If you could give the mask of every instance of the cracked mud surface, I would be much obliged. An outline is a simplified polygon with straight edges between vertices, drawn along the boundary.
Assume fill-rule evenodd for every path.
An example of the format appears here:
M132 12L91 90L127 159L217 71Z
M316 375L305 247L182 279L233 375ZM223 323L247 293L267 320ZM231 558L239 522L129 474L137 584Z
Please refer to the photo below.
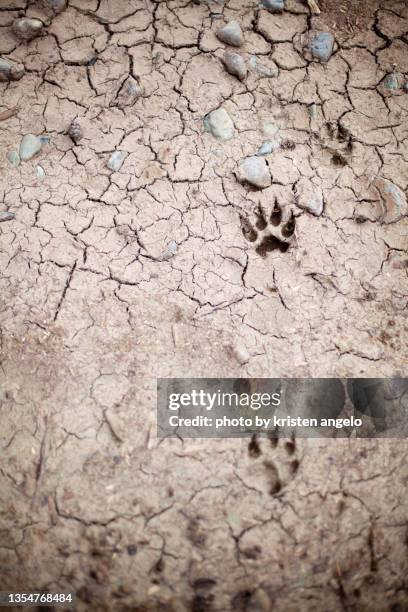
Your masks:
M0 112L18 107L17 115L0 120L1 201L16 217L0 225L1 287L1 590L72 589L78 593L78 610L272 610L369 610L398 612L407 609L407 454L405 441L369 440L251 440L155 440L155 377L386 376L407 374L407 281L408 95L403 86L408 79L408 6L400 0L321 1L322 15L313 17L301 0L287 0L284 14L272 15L249 0L223 2L70 0L67 10L52 18L39 2L27 6L24 0L0 0L0 57L25 65L22 80L1 84ZM241 81L227 73L221 60L227 46L216 37L216 30L231 19L240 21L246 43L236 51L245 59L249 74ZM237 164L270 140L280 145L265 157L273 184L260 191L236 179ZM14 168L6 157L27 133L51 137L37 157ZM330 31L335 37L334 53L325 65L312 60L304 50L310 31ZM29 43L18 43L10 28L19 11L45 21L45 33ZM234 122L233 138L221 141L203 128L203 117L222 106ZM106 165L114 150L127 153L119 171L111 171ZM84 136L76 145L66 133L74 118L79 121ZM391 74L398 88L386 87ZM39 164L46 176L35 174ZM288 222L289 236L281 235Z

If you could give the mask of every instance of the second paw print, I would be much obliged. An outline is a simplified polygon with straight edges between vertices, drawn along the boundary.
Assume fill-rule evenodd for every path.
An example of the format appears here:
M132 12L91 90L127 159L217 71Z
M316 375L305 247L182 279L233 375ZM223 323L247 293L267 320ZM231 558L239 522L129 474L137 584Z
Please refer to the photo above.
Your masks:
M259 205L255 213L252 221L247 217L241 216L241 229L246 240L253 244L255 250L261 257L265 257L268 253L276 250L282 253L286 252L292 243L295 232L296 222L293 212L286 207L282 208L276 198L274 204L269 212Z

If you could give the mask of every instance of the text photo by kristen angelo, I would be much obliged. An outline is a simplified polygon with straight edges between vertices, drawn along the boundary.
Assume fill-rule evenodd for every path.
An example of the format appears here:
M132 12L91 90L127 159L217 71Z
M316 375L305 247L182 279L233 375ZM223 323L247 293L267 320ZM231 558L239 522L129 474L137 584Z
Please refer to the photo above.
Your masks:
M214 437L248 437L257 434L279 437L297 436L302 437L405 437L407 432L408 402L408 379L395 378L387 379L159 379L157 386L157 437L201 438Z

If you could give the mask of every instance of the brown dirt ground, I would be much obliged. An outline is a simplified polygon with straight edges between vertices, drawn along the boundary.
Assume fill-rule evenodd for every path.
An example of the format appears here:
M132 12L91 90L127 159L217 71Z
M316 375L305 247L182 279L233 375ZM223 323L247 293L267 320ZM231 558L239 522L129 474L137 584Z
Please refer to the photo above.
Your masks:
M284 15L270 15L253 0L192 3L185 0L69 0L69 8L55 17L39 2L0 0L0 55L26 67L21 81L0 84L0 112L17 105L17 115L0 122L1 202L16 218L0 224L1 292L1 383L0 530L1 590L75 590L78 596L77 610L164 611L407 611L407 448L405 440L302 440L274 445L263 439L258 457L250 455L247 440L157 440L155 436L156 377L394 376L407 374L407 281L408 95L402 87L408 79L408 5L401 0L321 1L322 15L313 17L301 0L287 0ZM295 216L296 231L286 252L257 249L243 229L254 226L261 207L267 219L277 199L286 217ZM214 35L220 23L238 18L246 40L239 52L252 67L243 83L226 73L220 61L225 47ZM283 145L265 158L274 181L259 192L236 180L237 163L273 137ZM304 51L309 30L330 30L336 38L335 51L326 65L311 60ZM37 157L14 168L6 156L28 132L51 137ZM236 126L233 139L222 142L203 130L203 116L223 105ZM44 35L27 44L16 40L10 26L20 10L47 23ZM320 217L300 207L310 188L325 201ZM142 96L130 100L121 89L130 75L140 85ZM108 170L107 161L115 149L128 153L119 172ZM66 133L74 117L80 121L84 138L75 145ZM383 79L394 70L398 86L393 92L384 87ZM279 474L280 488L271 493L270 474Z

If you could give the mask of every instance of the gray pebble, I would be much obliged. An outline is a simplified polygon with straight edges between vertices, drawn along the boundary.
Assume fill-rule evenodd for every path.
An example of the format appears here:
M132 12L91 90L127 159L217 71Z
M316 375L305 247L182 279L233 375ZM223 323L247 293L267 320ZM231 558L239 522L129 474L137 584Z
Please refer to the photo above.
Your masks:
M309 179L307 178L302 178L297 182L295 189L295 193L296 205L316 216L320 216L323 212L324 208L324 200L322 190Z
M40 138L32 134L28 134L23 137L20 146L19 154L22 161L26 161L38 154L42 147L42 142Z
M4 222L12 220L15 218L15 214L9 211L4 211L0 212L0 222Z
M242 30L240 25L238 21L233 20L217 30L217 35L218 39L226 44L237 47L244 45L244 40Z
M334 38L331 33L323 32L318 32L312 39L310 43L310 49L313 57L318 60L322 62L327 62L331 56L333 52L334 42Z
M42 144L46 144L46 145L50 144L51 140L50 136L44 135L43 136L39 136L40 140L41 140Z
M397 76L393 73L389 73L391 74L386 75L383 81L383 85L386 89L391 91L395 91L399 89L399 85Z
M19 166L20 162L20 157L17 151L13 150L14 151L10 151L7 155L7 159L11 162L10 163L16 167Z
M264 158L256 156L252 156L243 160L239 163L238 178L241 182L246 182L260 189L261 189L271 186L271 177L268 166Z
M6 82L21 79L24 73L24 69L21 65L17 65L3 59L0 59L0 82Z
M264 156L270 154L274 151L278 149L279 149L280 144L276 141L265 141L259 148L256 154L258 156Z
M262 7L273 13L279 13L283 12L285 7L284 4L284 0L261 0L261 3Z
M47 5L56 13L60 13L61 12L67 7L67 0L46 0Z
M118 94L117 99L117 105L121 108L132 105L142 96L143 92L142 88L136 79L130 76L124 81L124 82Z
M245 79L247 74L247 70L244 59L238 54L230 51L226 51L224 55L222 60L225 67L228 73L234 76L241 80Z
M38 164L35 168L36 177L41 179L45 177L45 172L43 168L40 166Z
M232 120L227 112L224 108L218 108L205 116L203 121L205 130L210 132L215 137L221 140L230 140L234 135L234 125Z
M22 40L29 41L41 34L43 28L43 24L41 20L32 18L23 17L15 20L12 27L14 32L16 36Z
M115 172L119 171L125 160L128 155L126 152L122 151L115 151L110 157L107 163L107 167L111 170Z
M270 60L263 61L265 62L260 63L255 55L252 55L249 61L250 67L258 74L262 77L271 78L278 76L278 69L276 65Z

